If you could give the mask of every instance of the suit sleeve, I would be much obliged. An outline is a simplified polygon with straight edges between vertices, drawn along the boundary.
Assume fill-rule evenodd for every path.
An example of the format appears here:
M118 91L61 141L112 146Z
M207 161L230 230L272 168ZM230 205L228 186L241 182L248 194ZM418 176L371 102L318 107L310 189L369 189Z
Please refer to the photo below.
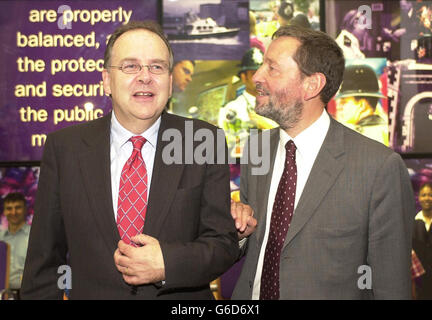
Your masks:
M369 231L368 262L372 271L372 288L375 299L411 299L411 279L410 275L411 257L411 245L412 223L415 213L415 200L407 170L402 160L398 154L392 153L384 162L382 166L378 171L371 193L371 200L369 214Z
M66 265L67 248L65 234L59 201L58 176L56 157L54 150L53 140L48 136L45 146L41 166L40 175L35 205L35 211L30 234L28 248L22 282L21 295L23 299L62 299L63 295L63 291L59 289L57 283L60 276L57 271L61 265Z
M164 258L166 281L164 289L206 286L230 268L235 262L239 254L238 238L234 223L230 213L230 197L229 166L225 164L207 164L205 173L200 201L200 219L198 234L195 240L185 243L178 242L170 243L160 243Z
M240 171L240 201L245 204L248 204L248 174L249 176L247 163L249 163L249 154L248 143L246 143L244 147L243 156L242 162L247 164L241 164Z
M248 145L249 144L245 144L244 150L243 153L243 158L245 158L246 159L242 159L245 164L241 164L240 171L240 202L245 203L243 204L248 204L248 177L249 175L248 168L247 164L249 160L247 157L249 156ZM240 253L238 259L239 260L246 254L248 242L249 237L246 237L239 241Z

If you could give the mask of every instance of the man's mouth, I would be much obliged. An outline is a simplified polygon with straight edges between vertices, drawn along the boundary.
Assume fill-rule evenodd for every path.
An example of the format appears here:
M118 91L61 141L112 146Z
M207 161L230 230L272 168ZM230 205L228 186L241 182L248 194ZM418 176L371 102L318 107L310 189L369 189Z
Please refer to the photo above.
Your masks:
M151 92L149 92L139 91L133 94L134 97L142 97L140 96L148 97L152 97L155 95Z
M256 89L258 96L265 96L269 95L269 92L262 87L262 85L258 84L256 85Z

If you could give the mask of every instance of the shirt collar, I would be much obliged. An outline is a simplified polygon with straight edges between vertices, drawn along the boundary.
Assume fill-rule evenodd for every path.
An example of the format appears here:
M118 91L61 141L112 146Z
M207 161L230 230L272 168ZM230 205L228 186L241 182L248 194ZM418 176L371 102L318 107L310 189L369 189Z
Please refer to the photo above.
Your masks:
M327 112L324 109L321 116L313 123L307 128L300 133L294 138L290 137L288 133L284 130L280 128L280 142L284 147L288 141L291 140L295 143L297 150L304 159L314 159L318 153L321 147L329 128L330 124L330 118Z
M422 210L420 211L419 211L415 217L415 220L419 220L423 221L427 230L429 231L430 227L430 223L427 222L425 218Z
M415 217L415 220L420 220L426 222L426 219L424 217L423 212L422 210L418 212Z
M112 112L111 123L111 143L114 147L117 152L127 143L132 136L137 136L133 133L124 128L118 121L116 117L114 112ZM148 144L155 148L156 148L157 140L158 133L161 121L161 116L160 116L151 127L141 134L147 141Z
M9 232L10 231L6 228L4 231L4 235L10 235L14 236L19 234L22 233L26 235L29 235L30 231L30 225L29 225L25 223L17 232L13 234Z

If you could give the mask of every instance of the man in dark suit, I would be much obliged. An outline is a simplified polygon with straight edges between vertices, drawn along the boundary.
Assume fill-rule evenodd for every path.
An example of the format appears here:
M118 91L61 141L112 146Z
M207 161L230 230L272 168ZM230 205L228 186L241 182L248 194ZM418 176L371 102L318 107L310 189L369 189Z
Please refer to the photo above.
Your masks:
M61 265L69 265L72 276L71 299L213 299L209 283L228 269L238 256L238 238L229 210L229 169L227 164L185 162L187 146L193 143L187 129L193 126L193 132L205 129L216 135L216 128L201 121L193 121L163 112L172 90L172 73L173 57L171 49L159 26L151 22L133 22L118 28L111 36L106 49L103 76L105 92L112 97L113 113L94 121L66 128L48 136L42 161L40 179L23 280L22 295L23 299L57 299L63 296L63 285L58 272ZM183 161L172 163L164 149L171 146L177 140L184 155ZM167 140L165 132L177 133L173 141ZM227 151L224 146L215 152Z
M240 244L246 256L242 271L233 293L232 299L410 299L411 226L415 212L414 198L407 170L400 156L385 146L361 135L330 118L324 107L340 87L344 70L344 59L341 51L333 39L324 33L293 26L279 28L265 55L263 64L254 76L258 91L256 112L276 121L281 127L270 130L270 169L267 175L254 175L252 160L241 168L241 203L232 203L232 214L242 240ZM257 152L244 152L246 156ZM258 147L250 144L249 149Z

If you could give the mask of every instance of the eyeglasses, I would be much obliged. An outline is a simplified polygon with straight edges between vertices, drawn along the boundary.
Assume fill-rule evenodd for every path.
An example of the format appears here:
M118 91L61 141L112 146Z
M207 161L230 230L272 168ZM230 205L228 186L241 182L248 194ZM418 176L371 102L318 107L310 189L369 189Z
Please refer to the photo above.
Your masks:
M150 73L158 75L168 72L168 66L162 63L156 63L148 65L140 65L137 63L128 62L124 62L121 66L108 66L111 68L116 68L127 74L135 74L141 71L143 67L146 67L149 71Z

